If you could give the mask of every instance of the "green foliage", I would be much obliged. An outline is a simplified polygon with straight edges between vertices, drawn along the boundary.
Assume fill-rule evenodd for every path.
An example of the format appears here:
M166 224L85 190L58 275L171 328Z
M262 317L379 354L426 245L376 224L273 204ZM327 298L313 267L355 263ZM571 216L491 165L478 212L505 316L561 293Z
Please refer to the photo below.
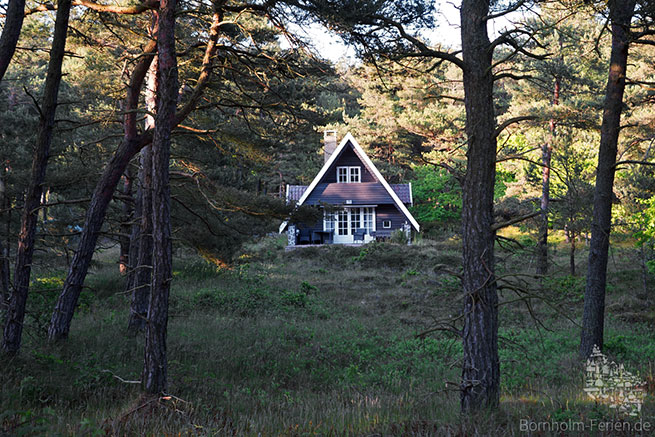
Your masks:
M408 239L407 236L404 231L400 229L397 229L392 232L390 237L389 239L391 243L398 244L407 244Z
M197 289L193 294L173 295L171 304L173 312L186 313L199 310L204 311L217 311L224 314L236 314L243 317L254 317L263 313L284 313L299 308L306 308L309 314L316 314L321 312L321 303L316 296L318 288L304 280L297 289L284 289L268 286L262 276L250 274L246 263L236 271L218 270L212 270L211 275L216 278L216 282L225 283L224 287L211 286ZM193 264L181 272L180 277L193 278L198 270L197 264ZM234 282L240 285L234 288Z
M544 286L557 294L571 298L573 302L582 302L584 296L584 292L586 280L584 277L572 276L568 275L566 276L549 276L544 279Z
M459 220L461 213L461 187L455 178L445 170L441 168L435 168L431 166L424 165L415 167L413 170L414 177L411 182L412 186L414 205L410 210L416 219L422 224L433 222L441 222Z
M40 277L35 278L30 286L26 308L26 326L28 331L43 337L47 336L47 330L51 315L55 304L63 287L64 279L63 275L59 274L54 276ZM79 298L77 311L82 313L89 310L95 299L94 293L87 289L82 291Z

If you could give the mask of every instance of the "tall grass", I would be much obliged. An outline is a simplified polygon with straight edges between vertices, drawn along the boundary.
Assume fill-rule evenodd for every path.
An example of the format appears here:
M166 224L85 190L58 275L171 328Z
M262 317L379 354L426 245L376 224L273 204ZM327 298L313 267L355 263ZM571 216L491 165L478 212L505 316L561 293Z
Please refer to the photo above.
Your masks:
M48 344L38 323L49 311L50 301L36 298L29 302L31 314L21 355L3 363L0 375L0 431L10 435L523 435L520 420L616 419L610 409L589 403L582 394L582 365L577 358L578 323L581 312L580 280L557 271L545 280L525 279L522 286L533 287L543 299L532 299L530 309L509 291L501 291L500 350L502 377L501 409L469 417L460 416L458 388L462 348L455 334L440 331L418 338L437 319L457 315L462 302L457 276L460 260L457 241L431 242L427 239L412 247L382 243L358 247L313 248L284 252L282 241L266 239L246 248L238 262L229 269L219 268L191 255L179 257L174 268L168 341L169 395L157 398L144 397L138 385L142 366L143 339L126 334L128 300L111 254L104 253L88 282L89 288L73 323L69 340L60 344ZM652 380L655 358L655 335L650 327L616 309L610 316L606 350L615 358ZM529 247L512 253L499 250L499 271L528 273ZM610 306L635 297L630 275L616 282L608 298ZM64 271L42 271L33 288L58 288ZM641 417L655 423L652 394ZM618 276L632 267L627 257L612 268Z

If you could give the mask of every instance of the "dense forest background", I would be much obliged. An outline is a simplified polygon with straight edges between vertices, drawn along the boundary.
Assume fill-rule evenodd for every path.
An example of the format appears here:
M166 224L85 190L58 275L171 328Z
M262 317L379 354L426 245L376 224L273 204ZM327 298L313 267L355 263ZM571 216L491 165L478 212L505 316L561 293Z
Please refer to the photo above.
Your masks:
M38 428L57 408L77 422L62 433L84 433L96 426L108 433L173 431L191 423L249 434L259 427L274 433L291 422L256 422L268 413L245 406L260 395L231 392L236 381L251 381L273 399L300 406L305 398L337 433L351 426L355 434L382 429L399 435L415 426L484 434L494 431L499 419L486 419L481 428L453 425L453 417L416 421L432 408L423 400L404 411L399 405L418 378L454 390L460 410L474 414L532 394L516 381L531 370L508 363L507 344L540 342L559 364L582 363L594 344L640 366L652 366L653 338L644 333L653 323L653 288L655 283L655 72L651 2L489 2L464 0L461 5L461 44L451 47L438 41L439 6L428 2L174 1L111 4L64 0L54 3L10 1L0 4L0 292L2 292L7 415L0 416L0 428L11 434L25 424ZM412 182L414 205L410 210L422 227L411 248L393 243L286 254L276 233L279 223L291 216L298 219L317 217L313 210L284 203L286 184L309 184L323 164L321 141L325 130L335 129L340 139L349 131L365 149L389 183ZM261 376L222 369L237 380L215 382L229 393L219 416L193 412L168 390L167 328L171 317L187 317L175 333L200 338L190 312L243 328L243 342L262 334L241 326L259 318L275 333L275 321L291 314L297 324L284 327L285 344L277 345L291 353L328 348L324 375L311 374L297 393L290 379L262 386ZM133 378L162 408L155 416L163 425L117 424L117 413L97 404L96 422L85 423L75 402L40 392L43 377L65 361L75 365L62 373L62 385L79 368L80 338L68 334L99 336L99 347L118 352L121 344L110 345L92 324L97 319L122 314L108 329L126 342L126 361L142 364L141 377ZM363 354L394 356L398 341L380 351L356 319L383 330L385 310L353 309L386 300L396 320L405 320L384 338L402 339L403 370L374 369L365 357L350 358L362 365L354 374L338 372L353 363L341 361L345 348ZM388 378L380 391L389 396L382 423L348 414L336 425L313 397L336 378L348 390L334 394L336 399L364 387L358 406L374 411L375 378ZM299 28L320 23L356 50L357 59L324 59ZM105 356L106 364L85 363L82 370L96 375L81 390L104 390L122 370L138 374ZM462 374L452 377L440 364L428 379L429 364L446 346ZM151 398L111 389L130 417ZM334 312L348 314L349 333L360 332L365 343L325 333L339 325ZM333 267L372 285L344 286L324 277ZM178 378L192 371L174 360L172 386L186 393ZM388 291L375 278L390 269L400 278ZM552 385L557 365L544 376L535 371L535 384ZM441 307L430 299L452 294L458 307ZM565 346L562 332L572 331L581 342ZM192 342L198 350L223 347L213 341ZM179 407L185 419L156 415ZM487 22L503 23L503 31L487 33ZM622 350L617 338L635 332ZM177 336L173 349L179 355L185 344ZM328 320L320 330L306 320ZM575 386L572 369L563 386ZM513 323L529 323L530 328L514 330ZM523 308L504 314L504 304ZM562 344L564 359L549 341ZM26 381L20 368L37 375ZM569 408L555 410L563 419Z

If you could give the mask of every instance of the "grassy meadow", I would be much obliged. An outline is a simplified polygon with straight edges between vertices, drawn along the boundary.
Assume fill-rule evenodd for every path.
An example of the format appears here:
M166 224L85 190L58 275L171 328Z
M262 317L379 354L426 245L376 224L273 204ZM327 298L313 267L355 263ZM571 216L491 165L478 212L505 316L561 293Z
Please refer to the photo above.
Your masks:
M21 355L3 362L0 373L0 435L58 435L93 436L116 435L285 435L412 435L421 436L552 435L522 431L520 421L618 421L615 411L588 401L583 392L583 365L577 358L584 278L568 276L568 247L563 241L552 246L553 272L541 281L533 277L533 239L511 230L505 232L523 244L498 247L497 273L500 280L500 309L501 407L470 418L460 416L458 388L462 348L456 335L446 329L429 332L437 322L449 321L455 326L463 301L456 274L461 266L458 240L421 241L410 247L388 243L354 247L323 247L284 251L284 239L269 237L247 247L231 268L220 268L192 254L177 252L171 294L168 342L169 397L151 399L141 394L139 384L144 339L126 334L129 298L124 292L113 249L98 254L67 342L53 345L44 340L51 308L65 275L65 267L54 262L35 273ZM611 252L607 307L606 349L609 355L649 382L649 394L640 419L655 426L655 342L653 294L643 292L637 251L628 243L617 242ZM583 274L587 254L583 243L579 245L577 270ZM611 435L590 430L579 435Z

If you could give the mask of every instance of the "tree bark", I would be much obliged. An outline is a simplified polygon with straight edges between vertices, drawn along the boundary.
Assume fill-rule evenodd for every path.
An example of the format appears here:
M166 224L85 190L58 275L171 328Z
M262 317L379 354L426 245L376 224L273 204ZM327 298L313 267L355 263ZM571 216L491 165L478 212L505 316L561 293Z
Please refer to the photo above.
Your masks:
M0 39L0 80L1 82L14 54L19 38L24 18L25 0L9 0L6 14L4 27Z
M141 162L142 168L140 172L143 182L140 195L141 215L139 222L137 249L138 256L136 264L134 280L132 286L132 298L128 323L128 330L134 332L142 331L146 326L146 319L151 286L151 274L153 266L152 259L153 244L152 239L152 156L151 146L146 146L141 152Z
M170 282L172 278L172 248L170 218L170 199L169 168L171 137L177 100L178 81L177 64L175 48L175 0L161 0L159 16L157 93L158 99L152 151L152 186L153 262L152 281L147 320L144 361L142 380L143 389L149 393L163 393L167 387L167 368L166 345Z
M54 341L67 338L75 308L92 258L99 231L103 223L105 214L113 193L121 176L130 160L144 147L152 142L152 129L136 136L136 117L125 123L126 132L130 132L123 141L106 167L96 187L85 218L85 223L76 252L72 260L63 290L54 309L48 332L49 340ZM210 82L213 61L216 54L220 23L222 19L222 11L215 10L208 43L205 52L202 69L191 97L175 116L173 125L179 124L195 107L201 96L204 89ZM139 65L140 69L133 72L128 98L138 102L138 93L152 58L151 56L145 56ZM136 108L136 102L133 106L125 105ZM154 53L154 49L147 53Z
M7 353L12 355L18 353L20 347L24 317L29 285L39 207L50 149L57 105L57 98L62 75L62 69L71 4L71 0L59 0L53 38L45 84L36 145L33 159L30 182L25 198L18 243L14 279L14 286L9 303L3 337L3 350Z
M134 333L144 330L146 325L148 305L151 287L152 259L153 244L152 239L152 168L153 164L152 157L152 146L147 146L141 150L139 177L140 182L139 193L139 200L140 216L137 233L138 237L137 246L138 258L136 263L129 320L128 325L128 330ZM156 82L158 66L157 57L151 65L146 82L145 103L147 111L151 114L157 113L156 102ZM154 128L154 118L150 115L146 115L146 129Z
M493 102L492 49L487 33L486 22L489 6L488 0L463 0L461 10L461 29L466 118L466 130L468 142L467 168L463 186L462 232L463 246L463 274L462 283L465 294L463 340L463 363L461 387L461 407L464 412L478 410L484 407L496 407L499 401L499 361L497 343L498 319L498 301L494 268L494 257L493 204L496 154L495 119Z
M630 37L630 24L635 8L635 0L615 0L609 2L612 37L609 74L604 105L595 189L591 239L584 300L584 305L580 349L580 355L584 358L588 357L595 345L602 349L603 345L606 279L611 221L612 198L618 140L620 129L620 120L623 102Z
M551 119L549 124L550 136L548 141L543 144L542 151L542 162L543 166L542 177L542 193L540 207L541 211L539 227L539 239L537 247L537 254L536 273L539 275L545 275L548 271L548 217L549 201L550 179L550 170L552 153L556 132L556 123L554 119ZM556 76L555 81L553 95L553 105L559 105L560 85L560 79Z

